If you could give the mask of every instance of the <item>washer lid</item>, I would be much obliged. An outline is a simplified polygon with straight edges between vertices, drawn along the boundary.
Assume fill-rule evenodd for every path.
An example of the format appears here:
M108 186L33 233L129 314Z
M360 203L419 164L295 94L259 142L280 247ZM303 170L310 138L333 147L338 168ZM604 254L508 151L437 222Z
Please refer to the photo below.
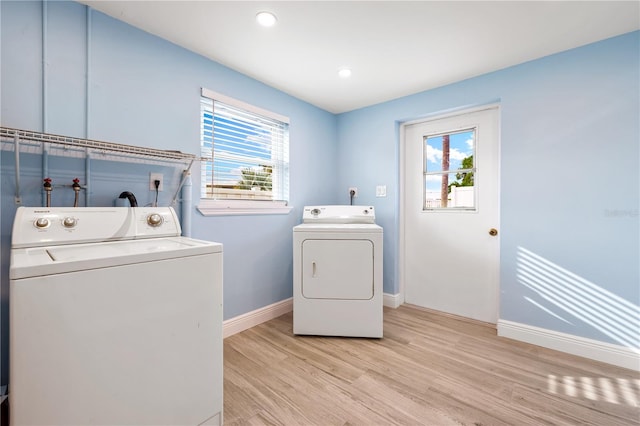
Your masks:
M305 206L303 213L303 223L332 223L336 224L369 223L375 223L375 212L374 207L370 206L336 205L327 205L323 206Z
M171 237L96 243L79 244L64 246L55 246L18 249L13 249L11 255L10 278L16 279L120 266L199 255L222 252L222 244L192 239L185 237Z

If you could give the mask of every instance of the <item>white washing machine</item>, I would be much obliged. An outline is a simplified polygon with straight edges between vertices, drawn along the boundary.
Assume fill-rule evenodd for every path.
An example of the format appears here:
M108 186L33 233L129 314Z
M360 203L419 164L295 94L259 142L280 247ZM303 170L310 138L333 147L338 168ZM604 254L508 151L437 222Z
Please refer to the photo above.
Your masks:
M14 221L10 273L10 338L9 397L11 425L222 425L223 376L222 371L222 244L183 238L176 213L170 208L33 208L19 207Z
M294 334L378 338L383 337L383 288L382 277L383 229L375 223L375 212L372 206L329 206L306 206L303 212L303 223L293 228L293 328Z

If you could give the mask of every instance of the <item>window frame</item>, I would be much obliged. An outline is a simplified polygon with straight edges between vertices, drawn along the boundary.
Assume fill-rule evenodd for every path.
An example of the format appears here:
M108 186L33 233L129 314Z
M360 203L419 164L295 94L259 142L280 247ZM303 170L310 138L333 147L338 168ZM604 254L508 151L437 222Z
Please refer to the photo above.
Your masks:
M200 181L200 199L199 203L196 207L199 212L205 216L234 215L287 214L294 208L288 204L288 200L262 200L240 199L221 199L202 197L202 186L206 185L206 181ZM261 108L202 87L200 96L223 103L250 113L270 118L279 121L288 125L290 121L288 117ZM202 162L207 161L203 156L201 159L200 170L202 171L203 166ZM290 177L289 171L287 174L287 186L289 185ZM202 111L200 108L200 123L202 127ZM202 150L202 136L199 144Z
M478 190L477 185L473 185L473 206L451 206L443 207L427 206L427 180L428 176L442 176L446 174L452 174L466 172L470 172L474 174L474 179L477 179L477 138L478 126L470 126L424 135L423 138L422 179L422 194L423 198L422 203L422 212L453 212L476 213L478 210ZM427 147L429 138L435 138L440 136L458 134L472 131L473 137L473 146L472 150L473 162L473 168L458 169L445 171L439 170L431 172L427 170Z

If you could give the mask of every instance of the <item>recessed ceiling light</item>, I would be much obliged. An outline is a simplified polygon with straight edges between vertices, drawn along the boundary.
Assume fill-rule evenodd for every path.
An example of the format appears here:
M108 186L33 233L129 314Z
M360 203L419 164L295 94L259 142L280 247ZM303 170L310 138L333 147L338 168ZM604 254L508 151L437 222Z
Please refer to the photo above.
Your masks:
M342 68L338 71L338 75L342 78L348 78L350 77L352 73L351 69L347 68Z
M265 27L269 27L273 26L277 22L277 18L276 17L273 13L265 11L262 11L256 14L256 20L258 24Z

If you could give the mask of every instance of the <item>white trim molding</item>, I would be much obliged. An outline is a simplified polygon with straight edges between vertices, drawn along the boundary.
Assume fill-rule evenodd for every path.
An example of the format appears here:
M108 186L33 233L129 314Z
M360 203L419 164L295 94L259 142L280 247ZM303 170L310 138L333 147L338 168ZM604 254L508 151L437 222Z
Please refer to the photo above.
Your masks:
M204 216L242 215L275 214L289 214L293 207L288 205L283 201L267 201L245 200L229 200L201 199L199 203L196 207L199 212Z
M224 103L249 112L271 118L284 123L290 124L290 120L289 117L256 106L231 97L205 88L201 88L201 96Z
M225 338L280 316L293 311L293 298L289 298L284 300L223 321L223 338ZM390 294L384 293L383 298L383 304L388 307L395 308L401 306L400 294Z
M387 307L394 308L394 309L399 307L402 303L401 298L401 293L391 294L387 293L383 293L383 305Z
M223 321L223 338L225 338L270 320L276 318L293 310L293 298L286 299L244 314Z
M497 332L498 336L504 337L544 347L599 361L640 372L640 348L631 348L599 341L524 324L500 319L497 325Z

